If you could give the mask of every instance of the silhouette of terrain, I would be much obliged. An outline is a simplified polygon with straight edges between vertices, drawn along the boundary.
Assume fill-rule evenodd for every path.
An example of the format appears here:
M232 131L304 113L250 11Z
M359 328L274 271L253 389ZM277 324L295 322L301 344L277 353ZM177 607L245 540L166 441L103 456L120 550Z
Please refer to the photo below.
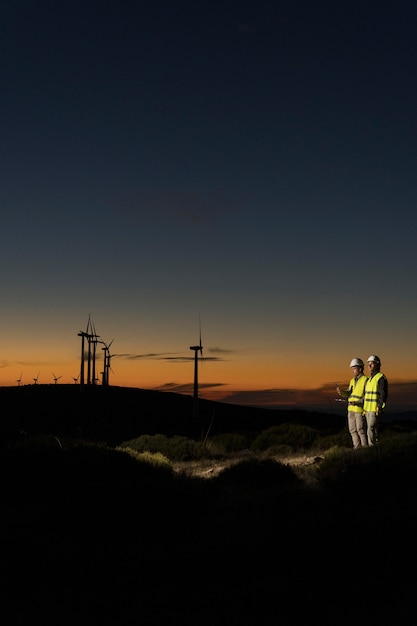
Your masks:
M193 417L193 396L135 388L70 385L37 385L0 388L0 401L2 409L1 432L3 442L22 433L29 435L45 433L57 436L82 437L89 440L102 441L112 445L146 434L164 434L168 436L179 435L199 439L208 433L212 435L227 432L259 432L272 426L287 422L308 425L329 433L336 433L347 424L343 416L309 411L292 410L277 410L224 403L202 399L198 401L198 417Z
M3 479L0 535L2 583L0 597L6 625L87 626L91 624L213 626L294 625L302 624L388 626L414 623L414 578L404 564L404 554L412 564L416 555L415 527L417 522L415 499L417 472L413 445L381 461L377 450L369 452L369 462L363 465L354 451L351 463L322 475L321 490L301 481L292 468L270 460L248 462L225 470L212 479L190 479L163 466L153 466L107 446L2 446L0 460ZM77 385L36 385L0 389L3 443L18 437L21 429L29 435L79 436L112 444L143 434L161 433L198 437L210 427L212 433L260 431L283 421L304 424L331 433L347 427L344 417L302 411L278 411L199 400L199 419L193 417L193 397L169 393L117 387L80 389ZM363 578L352 593L352 568L359 566ZM316 466L320 476L324 462Z

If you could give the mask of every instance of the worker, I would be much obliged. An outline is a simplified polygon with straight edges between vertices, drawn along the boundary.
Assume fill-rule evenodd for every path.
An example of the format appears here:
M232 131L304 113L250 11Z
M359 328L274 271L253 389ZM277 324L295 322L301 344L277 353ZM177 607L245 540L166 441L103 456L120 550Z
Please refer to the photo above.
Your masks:
M337 393L347 400L348 408L348 427L352 440L354 450L368 444L366 429L366 424L363 413L364 395L364 391L367 377L364 373L364 363L362 359L358 358L353 358L350 363L350 367L352 372L352 378L347 389L341 390L338 384L336 387Z
M388 395L388 382L386 376L380 371L381 367L381 359L376 355L372 355L368 358L367 363L369 370L369 376L365 386L365 393L363 409L367 425L367 431L368 445L372 446L378 443L378 420L385 408Z

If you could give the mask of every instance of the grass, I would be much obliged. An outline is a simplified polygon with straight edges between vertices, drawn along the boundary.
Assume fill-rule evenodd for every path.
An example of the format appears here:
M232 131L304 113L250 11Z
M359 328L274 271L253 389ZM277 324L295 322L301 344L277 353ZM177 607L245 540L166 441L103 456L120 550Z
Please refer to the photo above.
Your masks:
M145 450L144 439L130 440L115 448L60 438L60 445L50 437L28 438L18 446L1 451L2 491L2 610L8 624L51 623L87 625L93 623L127 625L140 622L147 625L172 623L208 625L293 624L318 621L322 624L407 624L414 610L414 581L403 561L417 557L415 533L417 518L414 505L417 480L417 432L384 431L378 447L352 451L343 432L338 438L312 437L310 429L270 429L259 438L226 436L206 442L204 448L176 437L147 438L147 444L159 441L163 450ZM180 459L182 464L220 464L223 468L209 480L174 470ZM358 566L363 577L363 590L353 602L350 594L352 566ZM291 456L306 456L314 461L304 465L290 465ZM357 602L370 596L378 599L358 609Z

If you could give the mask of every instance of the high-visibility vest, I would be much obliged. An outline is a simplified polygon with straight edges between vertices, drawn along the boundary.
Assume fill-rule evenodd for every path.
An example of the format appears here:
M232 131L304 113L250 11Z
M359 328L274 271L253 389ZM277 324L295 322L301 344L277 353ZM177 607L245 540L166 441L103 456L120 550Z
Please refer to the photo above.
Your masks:
M370 377L367 381L365 388L365 395L364 404L363 408L365 412L377 412L379 402L378 381L384 376L381 372L377 372L377 373Z
M349 384L350 394L348 398L348 412L362 413L363 409L364 399L364 390L366 383L368 379L366 375L362 373L355 381L355 378L352 378Z

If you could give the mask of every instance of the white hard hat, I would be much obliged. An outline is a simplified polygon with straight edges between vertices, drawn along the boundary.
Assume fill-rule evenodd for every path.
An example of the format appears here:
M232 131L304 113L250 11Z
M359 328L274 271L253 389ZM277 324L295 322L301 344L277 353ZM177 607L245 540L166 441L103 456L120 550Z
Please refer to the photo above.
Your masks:
M364 367L364 363L363 363L362 359L358 358L353 358L350 363L350 367L358 366L359 367Z
M381 363L380 359L379 357L375 355L371 355L367 360L368 364L370 362L375 362L379 364Z

